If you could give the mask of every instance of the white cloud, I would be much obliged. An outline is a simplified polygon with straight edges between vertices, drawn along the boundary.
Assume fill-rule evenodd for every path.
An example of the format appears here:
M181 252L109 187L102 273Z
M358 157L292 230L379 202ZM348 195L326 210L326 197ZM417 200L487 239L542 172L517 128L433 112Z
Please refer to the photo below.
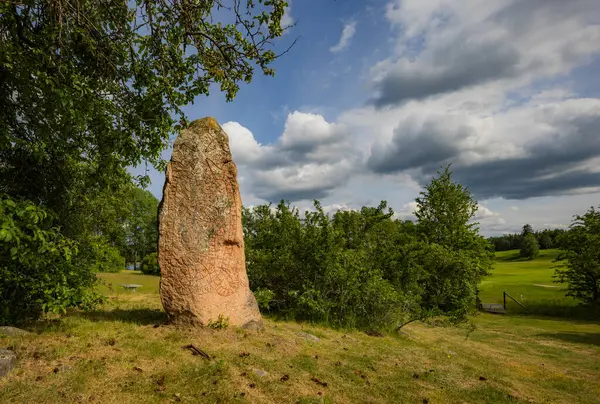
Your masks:
M296 111L288 115L285 125L284 131L278 141L283 149L293 149L312 150L317 146L323 144L330 144L340 140L337 138L341 129L338 125L327 122L321 115L309 113L302 113Z
M330 212L340 209L358 209L363 205L375 206L384 198L400 218L414 218L418 186L428 182L440 166L451 163L455 179L468 186L481 202L476 218L485 234L518 231L526 221L542 229L551 221L560 224L589 204L583 194L600 191L600 99L580 96L565 81L574 70L600 54L600 30L594 0L575 0L571 2L544 0L515 1L511 0L406 0L390 2L385 16L395 29L396 45L388 57L379 61L370 73L375 92L371 104L342 112L336 119L328 121L319 112L289 112L280 137L271 144L260 144L250 130L235 121L224 125L232 140L232 152L243 176L244 201L289 199L299 206L309 206L311 198L320 199ZM357 27L346 24L339 43L330 50L341 51L348 46ZM539 205L549 203L542 211Z
M244 185L254 197L274 201L285 199L292 201L319 199L324 197L334 189L344 184L359 166L361 159L360 154L353 146L345 132L344 125L327 122L321 115L296 111L288 115L283 133L274 144L262 145L257 142L250 130L235 122L228 122L222 125L231 139L232 156L244 174Z
M388 5L386 17L399 31L396 53L376 64L373 70L374 87L379 91L372 101L381 106L397 104L412 99L417 99L454 92L464 88L495 82L498 89L517 88L537 80L565 73L577 66L590 60L591 55L600 51L600 27L597 16L597 2L593 0L552 1L542 0L517 1L495 0L469 0L465 1L437 0L395 0Z
M264 153L265 147L258 143L250 131L237 122L225 122L222 126L225 131L229 135L232 154L235 158L236 164L240 164L242 165L249 164L261 158L263 153Z
M335 53L340 52L348 48L352 39L356 32L356 21L350 21L344 25L339 42L334 46L330 48L330 52Z
M322 206L323 210L325 213L330 215L331 216L337 212L340 211L354 211L357 209L353 209L344 204L331 204L326 206Z
M402 220L416 220L416 216L415 214L418 210L418 204L416 201L412 201L403 205L399 211L394 212L394 218Z
M484 206L480 204L478 204L478 208L474 218L476 220L485 219L499 216L499 213L495 212Z

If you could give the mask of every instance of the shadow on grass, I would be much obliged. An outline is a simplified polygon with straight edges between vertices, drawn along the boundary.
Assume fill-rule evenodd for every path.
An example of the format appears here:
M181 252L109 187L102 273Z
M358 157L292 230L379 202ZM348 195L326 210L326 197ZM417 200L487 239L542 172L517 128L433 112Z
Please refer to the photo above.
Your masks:
M574 304L571 300L564 298L559 299L544 300L528 302L524 302L527 309L521 307L507 299L507 315L530 316L535 318L571 321L600 324L600 309L596 306L590 306L579 304Z
M167 315L163 310L142 308L143 309L125 309L101 310L81 313L80 316L94 322L103 321L112 321L128 323L133 323L141 325L147 325L161 323L165 323L167 320Z
M538 334L535 336L546 338L559 340L573 343L577 343L589 345L593 345L600 346L600 333L574 332L560 332L558 333L544 333Z

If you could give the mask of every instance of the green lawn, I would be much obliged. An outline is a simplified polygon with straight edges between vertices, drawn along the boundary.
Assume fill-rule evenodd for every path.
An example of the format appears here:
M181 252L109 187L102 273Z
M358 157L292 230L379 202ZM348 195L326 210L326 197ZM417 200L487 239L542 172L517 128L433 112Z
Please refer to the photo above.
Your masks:
M444 328L415 323L406 326L401 334L389 333L383 337L373 337L357 331L332 330L322 326L266 319L266 329L260 333L240 330L182 329L166 325L158 294L158 278L127 272L103 274L102 278L113 286L108 303L92 313L72 312L59 319L45 321L32 328L33 335L21 337L0 337L0 348L10 348L19 355L18 365L8 377L0 380L0 403L173 403L569 403L598 403L600 389L600 324L545 317L482 314L473 318L477 329L469 334L466 328ZM548 257L532 262L518 262L501 255L496 274L486 283L489 296L528 283L521 290L531 296L551 297L544 288L536 296L533 284L549 282L549 272L541 263ZM194 355L183 346L192 344L210 354L210 360ZM143 285L138 292L128 292L119 287L120 283L137 283ZM321 338L318 342L306 340L298 332L308 332ZM256 370L267 372L260 377Z
M480 297L483 303L503 303L503 290L520 301L532 311L537 314L544 314L562 316L575 316L580 317L589 314L577 307L577 301L571 298L565 297L564 284L555 283L553 277L555 264L553 260L558 256L558 250L540 250L539 256L533 260L521 259L517 250L496 253L496 259L492 276L484 280L480 287ZM506 309L510 312L525 312L517 304L508 299Z
M99 275L102 280L103 284L101 288L102 293L120 295L124 294L127 295L132 293L151 294L159 294L159 277L155 276L145 275L138 271L128 270L124 270L118 273L101 273ZM134 292L124 289L121 285L123 284L134 284L143 285Z

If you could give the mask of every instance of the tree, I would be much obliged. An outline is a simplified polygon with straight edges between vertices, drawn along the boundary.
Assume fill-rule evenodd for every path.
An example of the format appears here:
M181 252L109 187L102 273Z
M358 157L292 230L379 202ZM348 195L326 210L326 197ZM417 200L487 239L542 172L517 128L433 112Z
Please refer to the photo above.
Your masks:
M533 227L529 224L525 224L523 227L521 234L522 237L524 237L528 234L533 234L534 232Z
M0 7L0 56L0 191L44 205L57 213L64 231L68 230L65 216L72 210L72 196L112 184L127 174L123 167L138 165L143 159L162 168L160 153L185 119L181 108L199 95L208 95L211 84L219 84L228 101L234 100L240 81L250 82L256 65L268 76L275 72L270 66L277 56L271 48L272 41L283 33L280 23L286 4L283 0L268 1L253 15L255 4L249 0L244 8L239 0L231 0L229 11L231 22L215 21L213 13L226 11L218 0L197 2L180 0L166 2L159 0L124 2L109 5L89 0L70 2L27 0L22 2L1 2Z
M244 239L250 284L262 309L290 318L326 322L332 325L371 328L392 324L397 320L402 302L406 300L387 276L394 265L391 257L395 250L384 251L386 246L379 244L379 240L390 242L396 238L392 233L402 227L393 225L383 202L376 208L366 207L358 211L336 213L333 219L326 215L318 201L314 201L315 211L305 212L302 218L299 211L282 202L275 207L265 205L243 210Z
M137 267L137 263L149 254L157 251L158 239L158 200L148 191L133 186L127 194L129 198L127 202L130 208L127 216L124 221L125 236L124 245L124 253L129 263L133 263L135 269Z
M548 230L544 230L539 237L539 244L542 249L548 249L552 248L553 242L552 244L552 239Z
M460 184L452 182L450 167L448 165L443 172L438 171L438 177L433 179L416 200L418 205L416 212L418 230L426 242L418 251L420 264L428 274L424 284L424 294L422 300L422 309L445 313L462 321L475 300L477 286L483 278L491 273L493 258L493 246L480 235L476 223L471 222L477 210L477 204L469 191Z
M416 200L418 207L415 212L421 234L430 242L446 246L452 249L460 249L469 246L473 239L476 223L469 223L477 210L477 203L472 197L469 191L459 184L452 182L450 166L447 166L443 172L438 171L439 178L433 178Z
M43 185L43 179L50 179L68 186L68 179L60 176L84 162L98 178L110 178L111 169L138 164L143 159L158 163L162 149L184 115L181 108L199 95L208 95L211 84L219 84L228 101L234 100L240 81L250 82L257 64L265 75L273 75L274 71L270 66L277 56L271 48L272 41L283 33L280 22L287 4L284 0L266 0L257 14L252 14L256 6L253 1L247 1L245 8L240 0L232 0L227 10L220 1L148 0L107 5L101 2L87 0L75 2L27 0L22 2L4 2L0 4L0 29L2 33L0 71L0 131L5 160L11 163L3 169L17 171L16 161L27 161L32 168L22 168L20 172L35 180L33 173L47 174L35 184ZM217 13L229 10L230 21L215 20ZM41 198L52 187L43 186L34 196ZM19 189L18 184L6 180L4 185ZM54 178L48 176L53 172L58 175Z
M92 247L99 236L93 232L94 217L93 201L117 194L132 183L132 179L126 168L146 162L162 170L165 165L160 156L170 139L188 121L181 109L200 95L208 95L212 85L218 85L228 101L233 100L241 82L250 82L257 67L265 75L273 75L272 63L278 56L273 49L273 41L283 33L281 22L286 4L284 0L230 1L228 8L219 0L187 1L137 0L130 2L26 0L0 3L0 171L0 193L15 203L37 206L54 218L54 230L81 247L78 257L81 269L90 273L98 258L112 252ZM31 273L11 264L9 272ZM144 186L148 180L147 175L136 179Z
M531 260L537 256L539 252L539 245L537 240L533 233L525 233L524 238L523 236L520 252L520 257L525 257Z
M555 270L556 282L567 283L567 296L571 296L587 304L600 304L600 212L591 207L584 215L576 215L568 231L559 236L557 241L560 254L556 261L560 263Z
M483 277L490 273L493 258L492 245L481 236L475 223L470 223L478 207L468 190L452 181L448 167L438 178L434 178L418 200L420 217L417 224L393 219L393 212L383 200L377 207L364 207L359 210L336 212L332 218L325 214L319 202L314 200L314 211L307 211L302 218L298 210L283 202L276 206L265 205L243 210L244 241L250 285L262 309L291 318L326 322L333 325L369 328L404 325L409 322L437 315L445 316L455 322L463 321L474 306L477 287Z

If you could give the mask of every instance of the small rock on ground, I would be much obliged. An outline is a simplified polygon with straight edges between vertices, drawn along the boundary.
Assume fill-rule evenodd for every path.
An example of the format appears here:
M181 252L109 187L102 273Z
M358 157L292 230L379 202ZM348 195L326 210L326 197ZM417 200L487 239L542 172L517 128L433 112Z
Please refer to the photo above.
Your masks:
M314 335L308 333L302 332L298 332L297 335L303 337L304 339L316 342L320 341L320 338Z
M9 326L3 326L1 327L0 328L0 335L11 336L22 336L31 334L30 332L15 327Z
M243 329L257 331L262 331L265 329L264 324L260 321L252 320L242 326Z
M0 349L0 379L6 375L14 368L16 361L16 355L13 351L2 349Z

